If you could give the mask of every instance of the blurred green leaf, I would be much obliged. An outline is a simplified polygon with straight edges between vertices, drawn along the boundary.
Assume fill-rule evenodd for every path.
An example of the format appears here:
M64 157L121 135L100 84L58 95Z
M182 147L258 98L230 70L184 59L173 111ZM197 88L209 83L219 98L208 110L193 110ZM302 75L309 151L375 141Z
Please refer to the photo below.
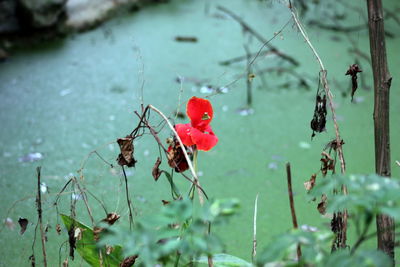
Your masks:
M212 258L214 266L217 267L250 267L255 266L250 263L242 259L232 255L226 254L214 254ZM207 256L203 256L193 261L197 263L208 264L208 258Z

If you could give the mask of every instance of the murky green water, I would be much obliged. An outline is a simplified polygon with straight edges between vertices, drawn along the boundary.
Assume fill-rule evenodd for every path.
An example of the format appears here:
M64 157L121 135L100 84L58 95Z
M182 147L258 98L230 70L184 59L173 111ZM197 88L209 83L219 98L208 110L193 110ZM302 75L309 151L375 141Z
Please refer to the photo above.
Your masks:
M228 93L211 97L216 113L212 125L220 141L212 151L198 155L202 186L212 198L238 197L241 201L242 209L229 226L216 230L227 243L226 252L250 260L252 241L253 201L259 192L258 247L263 248L275 235L291 228L291 224L286 185L285 163L291 161L299 223L324 227L330 222L318 214L314 203L307 203L303 182L319 168L320 153L326 143L334 137L332 122L328 121L327 132L319 135L311 142L309 124L313 112L318 66L296 29L291 24L271 43L302 63L297 71L309 79L312 89L278 87L293 78L268 73L264 76L266 87L259 75L253 80L254 115L240 116L236 110L246 105L245 83L243 79L231 84L237 76L244 73L244 64L240 63L227 67L219 66L216 62L244 54L242 30L237 23L216 10L217 3L227 7L238 14L267 39L273 36L291 16L285 5L280 3L266 4L259 1L210 1L209 13L205 14L206 4L202 1L176 1L147 8L137 13L116 18L95 30L44 45L17 52L10 60L0 65L0 95L1 141L0 145L1 219L9 217L16 223L20 216L36 222L34 198L36 181L35 168L42 165L43 180L49 187L49 194L45 194L44 217L53 227L49 235L48 252L51 266L58 264L59 245L66 239L66 233L57 237L54 226L57 221L52 201L70 175L76 175L81 163L89 152L95 149L108 161L113 162L118 154L117 146L110 143L127 134L136 126L137 119L133 112L139 109L140 86L144 79L144 102L154 105L170 115L177 106L180 86L176 81L177 76L188 77L182 85L184 102L193 95L206 96L192 80L208 80L201 85L224 86L230 84ZM344 74L348 66L354 62L354 56L348 54L349 43L344 35L311 28L308 33L329 70L342 136L346 143L344 149L348 173L369 173L374 171L373 122L373 93L359 88L356 104L351 104L349 98L342 98L340 92L350 87L349 79ZM160 199L170 199L167 181L153 182L151 170L159 151L149 135L138 141L136 148L138 167L128 172L133 201L138 215L156 210L160 205ZM121 176L94 156L88 160L84 171L87 188L106 204L107 210L120 212L126 220L127 214ZM12 231L6 227L1 230L1 253L0 266L27 266L35 224L30 224L26 233L21 236L17 227ZM393 176L400 177L400 168L393 163L400 158L398 113L400 106L398 55L400 42L397 38L387 40L390 68L394 78L392 83L391 120ZM351 35L361 50L368 53L369 49L367 31ZM33 152L40 152L44 158L35 162L20 162L19 158ZM277 65L279 58L268 57L257 61L260 69ZM368 63L361 61L364 78L371 86L372 78ZM196 36L198 43L181 43L174 40L176 36ZM104 217L102 209L94 200L90 199L97 221ZM398 35L400 26L389 20L386 28ZM260 47L260 43L253 39L250 46L254 52ZM351 17L350 21L355 24L362 23L360 15ZM89 223L80 202L81 219ZM36 246L37 262L40 262L40 247ZM69 266L80 266L81 262L79 258ZM183 179L177 183L183 188L188 186ZM168 137L170 133L166 128L162 137ZM159 118L153 115L154 123L160 122ZM64 211L68 212L66 197ZM10 211L12 204L21 199ZM62 249L63 258L68 254Z

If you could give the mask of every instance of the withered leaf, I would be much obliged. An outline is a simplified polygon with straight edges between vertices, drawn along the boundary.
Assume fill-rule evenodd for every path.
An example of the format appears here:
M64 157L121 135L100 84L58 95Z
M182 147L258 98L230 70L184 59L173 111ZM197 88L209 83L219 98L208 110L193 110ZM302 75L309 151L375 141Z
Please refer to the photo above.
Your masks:
M358 64L354 64L350 66L349 67L349 68L345 74L346 75L350 75L351 77L352 84L351 101L353 101L353 97L358 87L357 76L358 73L362 72L362 71Z
M20 234L23 235L27 228L29 221L25 218L20 217L18 221L19 224L21 228L20 230Z
M134 255L129 257L128 257L123 260L120 264L119 266L122 267L130 267L134 265L135 261L138 257L138 255Z
M317 175L316 174L312 174L312 175L309 181L304 182L305 189L308 191L309 191L314 187Z
M189 166L187 162L182 149L179 143L175 139L171 144L168 149L168 156L167 154L168 159L168 163L170 167L175 168L176 173L177 172L183 172L189 168Z
M69 266L68 259L67 257L63 262L63 267L68 267Z
M321 197L321 199L320 204L319 202L317 208L320 213L320 214L324 215L326 213L327 199L326 195L324 193Z
M119 144L121 153L119 155L117 159L118 164L122 166L134 167L136 162L136 161L133 156L134 151L133 142L133 138L129 136L126 137L117 139L117 143Z
M59 236L61 233L61 228L60 224L56 224L56 231Z
M82 238L83 233L84 229L77 227L76 227L74 231L74 236L76 240L81 240Z
M70 229L68 231L69 240L68 240L70 248L69 256L74 260L74 252L76 248L76 242L74 225L71 225Z
M157 181L160 176L162 173L162 171L160 171L159 167L161 163L161 159L158 157L152 170L152 174L155 181Z
M106 215L108 216L106 218L101 221L103 221L109 224L109 225L113 225L120 217L121 216L116 213L113 212Z
M163 205L167 205L171 203L169 202L171 201L161 200L163 204Z
M322 132L325 130L326 122L327 109L326 108L326 95L322 95L324 96L322 98L318 93L316 97L315 107L314 111L313 118L310 123L310 126L313 131L312 133L312 137L316 136L315 135L315 132Z
M106 245L106 254L109 255L114 251L114 248L111 246Z
M93 229L94 239L96 242L99 241L100 237L100 233L104 230L104 228L95 226Z

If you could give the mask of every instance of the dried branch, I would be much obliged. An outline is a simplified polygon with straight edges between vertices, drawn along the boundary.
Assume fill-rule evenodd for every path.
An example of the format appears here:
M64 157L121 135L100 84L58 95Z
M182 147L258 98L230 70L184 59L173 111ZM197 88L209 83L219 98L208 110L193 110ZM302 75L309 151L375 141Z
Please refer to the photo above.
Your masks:
M121 165L123 172L125 184L125 190L126 196L129 212L129 216L130 230L132 230L133 220L133 214L131 204L131 200L129 196L128 182L126 173L123 165L122 167Z
M270 50L273 53L285 60L298 67L299 63L295 58L294 58L284 53L279 50L274 46L270 44L270 40L267 40L247 24L244 20L234 13L226 8L222 6L217 6L217 9L227 14L241 25L243 31L250 33L252 35L262 43L263 43L263 46L267 46ZM278 35L274 35L274 36L271 40L277 36Z
M41 183L41 167L38 167L36 168L37 172L37 196L36 203L37 205L38 219L40 227L41 238L43 258L44 267L47 267L47 262L46 251L45 246L46 238L43 227L42 215L41 196L41 189L40 191Z
M337 149L337 151L341 167L341 173L344 174L346 170L344 157L342 147L342 140L340 136L339 128L336 117L336 112L334 107L333 96L330 90L327 79L327 72L322 61L307 35L297 16L293 7L290 0L289 1L289 7L294 21L296 25L307 44L309 46L317 60L320 67L321 76L320 77L323 87L328 98L329 105L332 115L333 122L335 130ZM347 233L347 225L348 215L347 210L344 210L343 215L343 226L340 239L341 241L341 247L346 247ZM342 185L342 190L343 194L347 195L348 194L346 185Z
M295 209L294 202L292 187L291 176L291 172L290 163L287 163L286 166L287 177L288 187L288 191L290 206L292 220L293 226L294 229L298 229L298 225L297 220ZM299 261L302 255L301 248L299 244L297 246L297 257L298 261Z

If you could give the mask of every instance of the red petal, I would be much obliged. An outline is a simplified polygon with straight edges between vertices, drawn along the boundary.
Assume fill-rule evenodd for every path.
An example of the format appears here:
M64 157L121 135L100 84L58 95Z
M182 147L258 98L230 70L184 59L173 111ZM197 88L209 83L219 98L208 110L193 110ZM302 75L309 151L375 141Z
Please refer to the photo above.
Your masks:
M187 108L187 114L191 121L192 126L196 128L201 131L204 131L207 126L211 121L213 117L213 111L212 106L209 100L195 97L193 97L188 101Z
M175 129L177 132L184 145L189 146L195 145L194 144L193 140L192 142L191 131L192 127L191 127L190 123L186 124L179 124L175 125Z
M217 144L218 140L217 136L213 133L210 126L208 126L207 129L210 133L204 133L195 128L191 128L191 136L193 141L196 145L199 150L207 151L211 149Z

